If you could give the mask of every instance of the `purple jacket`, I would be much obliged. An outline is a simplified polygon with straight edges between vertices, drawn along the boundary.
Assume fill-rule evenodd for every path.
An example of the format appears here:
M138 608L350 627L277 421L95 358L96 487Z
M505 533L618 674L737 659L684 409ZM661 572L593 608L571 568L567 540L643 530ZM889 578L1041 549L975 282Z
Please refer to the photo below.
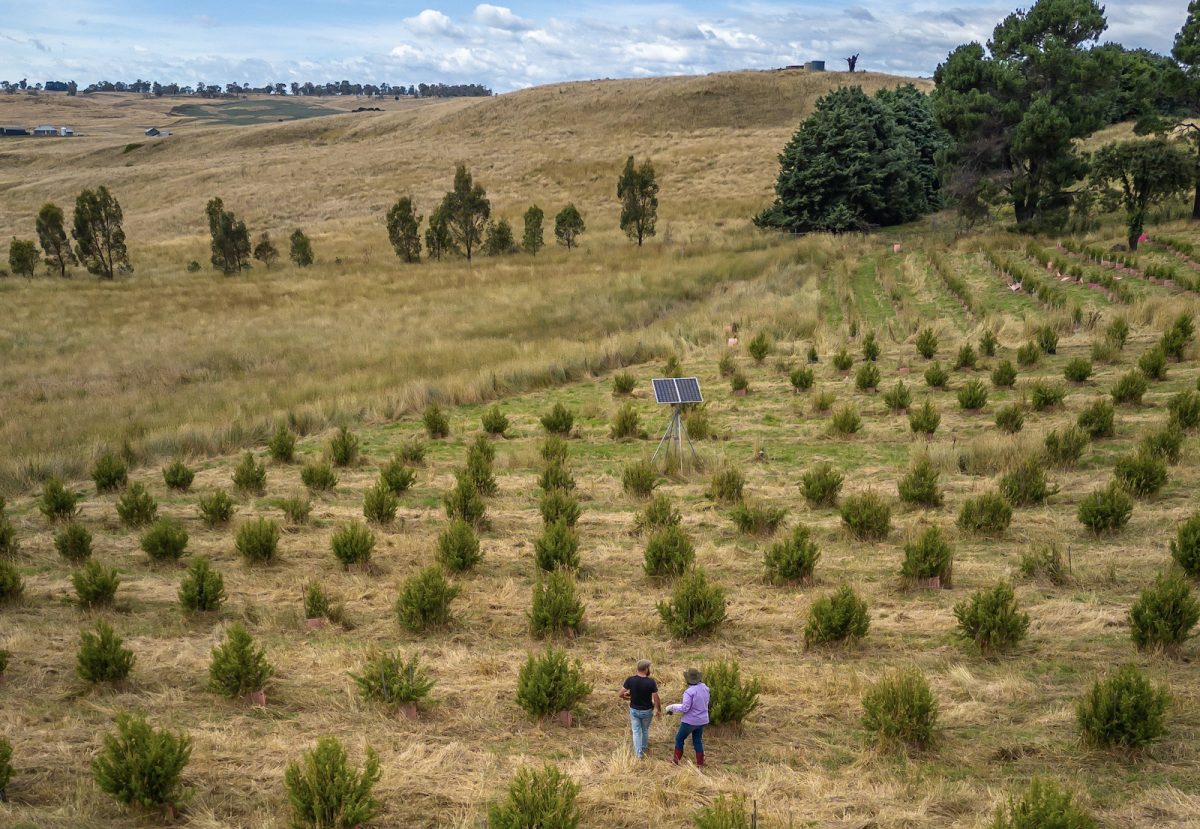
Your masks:
M695 726L707 725L709 721L708 710L710 695L709 687L703 683L688 686L683 695L680 710L682 723Z

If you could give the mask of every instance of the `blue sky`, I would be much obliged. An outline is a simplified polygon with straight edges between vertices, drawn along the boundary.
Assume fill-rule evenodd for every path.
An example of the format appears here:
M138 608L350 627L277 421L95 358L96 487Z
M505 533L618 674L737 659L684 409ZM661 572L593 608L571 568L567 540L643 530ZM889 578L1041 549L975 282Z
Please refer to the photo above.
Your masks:
M961 3L862 0L839 4L808 0L785 3L757 0L745 2L560 2L499 0L495 3L428 0L416 3L351 0L311 3L257 1L192 3L179 2L60 0L35 7L28 1L0 0L0 78L10 80L133 80L137 78L182 83L349 81L366 83L481 82L501 91L562 80L695 73L745 68L768 68L820 58L841 69L845 55L861 53L860 68L910 75L930 75L951 48L969 40L985 40L996 22L1012 10L1015 3ZM1141 3L1109 3L1106 39L1165 52L1186 16L1186 1L1149 0Z

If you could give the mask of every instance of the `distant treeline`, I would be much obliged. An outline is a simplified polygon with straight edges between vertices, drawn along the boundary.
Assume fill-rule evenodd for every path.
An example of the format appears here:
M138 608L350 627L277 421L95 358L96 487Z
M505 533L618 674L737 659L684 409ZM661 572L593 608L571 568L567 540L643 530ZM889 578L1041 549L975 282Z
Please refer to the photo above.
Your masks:
M156 81L138 79L133 82L113 82L105 80L90 84L82 90L83 94L98 92L128 92L166 96L222 97L249 94L263 94L319 97L324 96L351 96L379 97L392 96L447 98L452 97L486 97L494 94L491 89L480 84L467 84L423 83L406 85L351 83L347 80L321 84L292 82L268 84L260 87L234 82L221 85L198 81L195 85L163 84ZM76 81L50 81L32 84L23 79L16 82L0 81L0 90L13 94L23 91L55 91L75 95L80 91Z

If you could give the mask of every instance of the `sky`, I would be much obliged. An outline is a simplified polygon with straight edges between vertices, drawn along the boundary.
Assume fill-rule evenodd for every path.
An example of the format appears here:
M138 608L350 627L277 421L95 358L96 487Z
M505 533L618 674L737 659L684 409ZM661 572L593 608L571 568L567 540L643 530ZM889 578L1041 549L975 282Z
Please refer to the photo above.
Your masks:
M582 0L572 3L505 0L513 5L438 0L411 3L374 0L180 2L176 0L63 0L35 5L26 0L0 0L0 80L76 80L82 87L97 80L149 80L186 85L235 82L252 84L341 81L356 83L482 83L499 92L559 81L769 68L824 59L832 70L845 68L845 56L860 53L859 69L927 77L955 46L975 39L985 43L994 25L1014 9L1013 1L952 4L906 0L859 0L850 4L810 0L781 3L768 0L656 2ZM1186 16L1185 0L1108 3L1109 28L1103 39L1166 53Z

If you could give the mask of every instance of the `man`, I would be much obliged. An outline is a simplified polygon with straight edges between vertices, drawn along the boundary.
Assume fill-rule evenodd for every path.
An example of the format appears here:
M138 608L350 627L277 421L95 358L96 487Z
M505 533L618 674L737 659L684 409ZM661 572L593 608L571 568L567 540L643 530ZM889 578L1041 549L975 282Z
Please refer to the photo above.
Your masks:
M696 764L699 768L705 765L705 758L702 737L703 730L709 721L708 711L710 696L709 687L702 682L701 670L689 667L683 674L687 685L681 703L670 705L667 709L668 713L681 713L681 721L675 740L673 763L679 765L683 755L686 738L691 734L696 755Z
M619 698L629 700L629 711L634 751L638 759L644 759L648 747L650 727L653 717L661 715L662 709L656 681L650 677L651 661L643 658L636 665L636 674L627 678L619 692Z

